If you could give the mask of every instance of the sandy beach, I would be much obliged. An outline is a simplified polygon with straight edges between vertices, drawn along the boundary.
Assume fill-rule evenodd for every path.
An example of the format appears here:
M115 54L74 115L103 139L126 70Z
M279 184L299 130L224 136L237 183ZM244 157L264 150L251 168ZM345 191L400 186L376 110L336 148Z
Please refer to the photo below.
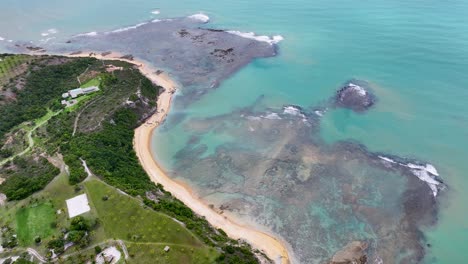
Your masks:
M167 175L162 167L155 160L151 148L151 141L154 129L158 127L165 119L170 108L172 97L177 88L177 84L164 72L159 72L154 68L136 59L128 59L122 58L122 55L114 52L103 55L97 53L83 52L79 54L65 55L72 57L94 57L100 59L125 61L137 65L142 74L158 85L162 86L165 90L159 95L157 103L158 109L156 113L152 116L143 124L135 130L134 144L134 148L142 166L148 174L153 182L162 184L166 190L193 210L197 214L205 217L207 221L215 227L223 229L231 238L238 239L242 239L250 243L253 247L262 251L271 259L276 263L287 264L291 262L286 246L278 239L269 234L254 229L250 227L238 224L227 216L219 214L193 194L189 187L172 179Z

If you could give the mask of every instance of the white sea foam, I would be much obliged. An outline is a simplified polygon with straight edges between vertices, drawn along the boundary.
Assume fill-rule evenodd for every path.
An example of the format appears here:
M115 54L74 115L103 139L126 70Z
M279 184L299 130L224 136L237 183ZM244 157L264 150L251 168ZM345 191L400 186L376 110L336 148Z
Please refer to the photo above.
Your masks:
M287 106L282 109L284 109L283 113L295 116L300 116L304 122L307 122L307 118L301 111L301 110L295 107L291 106Z
M261 117L253 116L247 116L247 119L250 120L261 120Z
M385 161L392 163L396 163L394 160L384 156L378 156L379 158Z
M93 32L90 32L78 34L75 36L96 36L99 34L95 31L91 31Z
M10 39L8 40L7 41L11 43L12 42L14 41Z
M51 40L57 38L55 37L51 37L49 38L38 40L42 43L46 43Z
M291 106L288 106L284 107L284 112L285 114L296 115L300 115L301 113L299 109L295 107Z
M358 85L351 83L349 83L348 86L349 87L355 91L361 96L365 96L367 93L367 91L365 89Z
M431 189L433 193L434 197L436 197L438 193L437 185L438 185L441 183L439 182L430 176L428 172L424 170L418 170L416 169L411 172L421 180L427 183L428 185Z
M52 29L49 29L46 31L42 33L41 32L41 36L45 37L46 36L58 33L58 30L54 28L50 28Z
M156 9L157 10L153 10L151 13L156 15L160 14L160 10Z
M199 21L203 23L207 23L210 19L207 15L200 13L196 14L193 15L187 17L189 18L192 19Z
M438 190L437 186L441 184L436 178L435 180L435 176L439 176L439 174L435 167L431 164L427 164L424 166L411 163L404 164L404 163L397 162L390 158L383 156L377 156L381 159L387 162L400 165L411 169L412 174L419 178L421 180L427 183L432 191L435 198L438 194Z
M436 176L439 176L438 172L435 167L431 164L427 164L424 166L413 164L408 162L407 167L414 169L423 170L427 171L432 174Z
M117 33L126 31L134 29L138 29L137 28L142 26L148 24L148 22L143 22L145 23L140 23L133 26L131 26L120 28L106 33Z
M228 33L232 34L249 39L251 39L262 42L266 42L272 45L278 43L284 39L282 36L278 35L272 37L266 36L259 36L257 35L253 32L249 32L231 31L225 31Z
M279 120L282 118L276 113L270 113L264 116L263 117L263 118L273 120Z
M0 41L4 41L6 39L0 36Z
M324 113L324 111L321 111L317 110L313 112L318 116L323 117Z

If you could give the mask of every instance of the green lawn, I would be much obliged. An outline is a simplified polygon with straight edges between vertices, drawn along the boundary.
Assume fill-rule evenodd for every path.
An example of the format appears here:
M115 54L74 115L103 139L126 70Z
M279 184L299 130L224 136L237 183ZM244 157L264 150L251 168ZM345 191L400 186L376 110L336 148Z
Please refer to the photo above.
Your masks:
M165 244L137 243L126 242L127 249L131 257L129 263L147 264L183 264L187 263L200 264L205 264L214 263L216 258L218 255L215 249L211 248L196 248L178 245L169 245L170 247L169 253L164 251Z
M129 248L129 253L133 256L130 263L211 263L218 255L217 251L204 245L187 229L167 216L156 212L144 207L139 200L118 192L115 188L111 187L100 181L96 180L91 180L84 183L92 205L96 209L98 217L105 231L106 235L109 239L123 239ZM163 254L163 248L167 245L171 246L171 251ZM102 198L107 196L107 200Z
M27 246L34 244L34 238L37 236L44 238L49 236L54 233L54 229L52 228L51 224L55 222L55 211L53 207L50 203L42 203L38 204L18 210L16 214L17 230L17 234L20 245Z
M86 181L85 184L89 197L97 211L98 217L101 221L108 237L139 242L166 242L176 244L182 244L202 247L204 245L189 231L184 227L167 216L142 207L141 202L131 197L118 192L113 188L97 180ZM105 196L109 197L105 202L103 198Z
M99 86L101 81L101 77L99 76L97 77L92 79L85 83L80 86L81 88L85 88L93 86Z

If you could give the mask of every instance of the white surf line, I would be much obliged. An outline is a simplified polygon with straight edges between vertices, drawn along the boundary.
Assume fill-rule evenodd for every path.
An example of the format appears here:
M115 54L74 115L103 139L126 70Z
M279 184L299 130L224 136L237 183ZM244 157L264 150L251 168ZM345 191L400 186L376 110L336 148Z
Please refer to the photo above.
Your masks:
M276 44L280 42L285 39L280 35L276 35L272 37L268 36L260 35L256 35L256 33L252 32L231 31L225 31L228 33L236 35L241 37L258 41L263 42L269 43L271 45Z
M431 164L427 163L425 166L408 163L406 164L394 161L393 159L383 156L377 156L382 160L389 163L401 165L400 166L406 167L411 169L412 174L419 178L422 181L426 182L432 191L434 197L436 197L438 193L438 189L437 186L443 183L434 178L436 177L434 176L439 176L439 174L435 167Z

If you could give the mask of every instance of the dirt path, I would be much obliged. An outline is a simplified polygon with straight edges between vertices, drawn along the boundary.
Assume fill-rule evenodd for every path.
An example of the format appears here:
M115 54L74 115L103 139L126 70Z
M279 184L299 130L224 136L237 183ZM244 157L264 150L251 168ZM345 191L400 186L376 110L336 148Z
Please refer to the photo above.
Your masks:
M46 123L53 117L57 115L63 111L61 109L60 111L49 113L46 116L48 117L43 120L42 120L27 132L28 146L28 147L21 152L12 156L1 161L0 162L0 166L1 166L8 162L12 160L16 157L21 156L29 152L34 146L34 140L32 136L33 132Z
M35 249L31 248L27 248L27 252L32 255L39 260L39 262L44 263L48 262L47 261L44 257L39 254Z

